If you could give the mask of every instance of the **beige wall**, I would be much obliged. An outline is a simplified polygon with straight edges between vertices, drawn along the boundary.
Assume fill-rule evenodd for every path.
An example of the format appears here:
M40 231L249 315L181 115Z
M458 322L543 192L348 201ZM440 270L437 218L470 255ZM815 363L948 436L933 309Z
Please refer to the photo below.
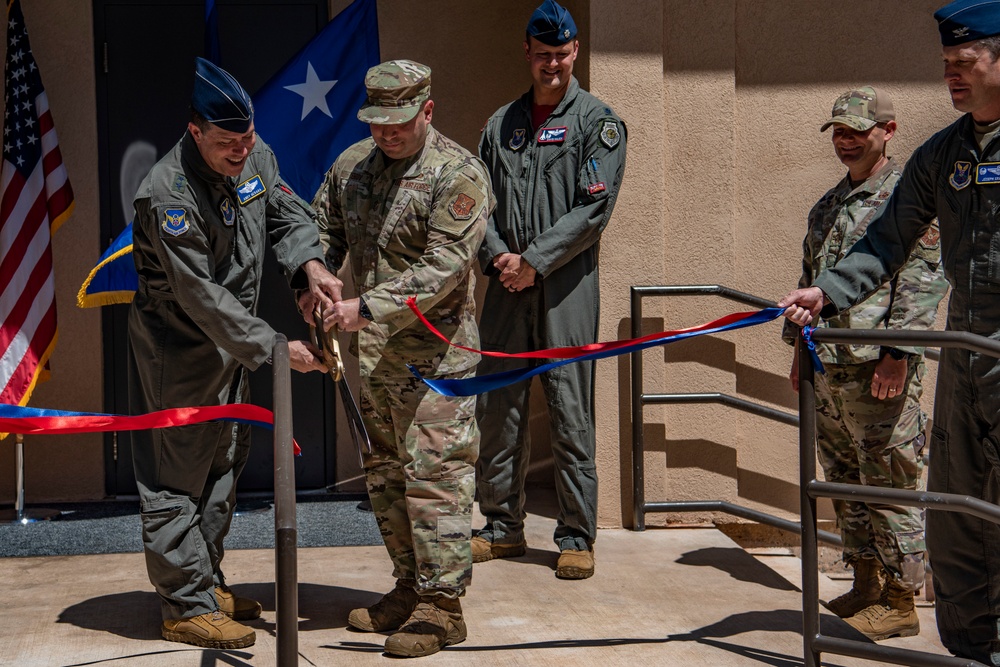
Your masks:
M839 92L864 83L880 83L894 95L900 128L891 153L904 158L925 138L955 117L940 79L940 53L932 15L938 0L861 0L841 7L785 0L576 0L566 3L579 24L582 48L575 72L583 85L614 107L628 125L628 168L618 206L602 242L602 340L629 336L628 287L634 284L721 284L776 300L798 281L801 242L807 210L844 172L819 128ZM33 406L101 411L100 312L75 308L75 292L99 252L92 16L89 0L31 0L24 9L77 198L76 212L55 237L60 338L53 360L53 381L39 388ZM520 95L530 85L520 47L526 19L538 1L439 0L429 3L379 0L380 39L383 59L406 57L426 63L434 69L435 126L473 150L485 119L499 106ZM791 516L797 509L796 430L715 405L646 408L646 500L724 499ZM723 392L793 412L797 403L786 378L790 354L775 323L645 353L647 391ZM632 512L628 360L619 358L598 363L598 460L601 483L600 526L628 525ZM103 454L100 436L31 437L28 447L28 501L95 498L103 496ZM645 332L695 325L745 307L716 298L679 297L646 304ZM13 498L13 444L0 442L0 502ZM536 466L545 468L545 405L536 406ZM348 0L330 0L333 16ZM667 520L666 515L649 515L650 525ZM882 24L881 32L859 27ZM360 488L356 477L344 488Z

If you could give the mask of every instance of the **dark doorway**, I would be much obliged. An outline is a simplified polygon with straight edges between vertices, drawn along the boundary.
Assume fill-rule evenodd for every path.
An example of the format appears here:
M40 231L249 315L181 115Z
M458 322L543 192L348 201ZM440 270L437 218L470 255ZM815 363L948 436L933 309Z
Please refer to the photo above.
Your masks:
M133 193L151 166L180 139L186 127L195 56L204 55L204 3L200 0L94 0L101 205L101 234L105 248L130 221ZM252 94L328 22L327 0L217 0L222 67L232 73ZM307 489L325 488L335 483L333 387L320 374L293 374L294 433L304 453L296 462L297 487ZM127 414L127 305L102 308L105 408L109 412ZM259 315L291 339L307 338L307 328L294 307L292 294L269 253L266 267ZM136 495L128 433L106 436L106 490L109 495ZM240 491L270 491L273 486L273 458L271 432L254 428L252 454L240 481ZM251 376L252 402L271 409L271 368L265 365Z

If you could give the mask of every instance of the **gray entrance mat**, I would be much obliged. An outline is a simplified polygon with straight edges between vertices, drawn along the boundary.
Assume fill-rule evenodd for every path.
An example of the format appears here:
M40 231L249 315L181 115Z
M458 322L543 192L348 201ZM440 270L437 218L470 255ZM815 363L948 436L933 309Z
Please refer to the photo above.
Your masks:
M142 546L138 501L109 500L89 503L52 503L45 507L61 511L60 516L52 520L25 524L15 523L0 523L0 557L50 556L142 552ZM359 508L363 496L314 496L299 497L296 506L299 547L360 546L382 545L382 540L372 512ZM248 498L239 500L229 535L225 543L226 549L274 549L274 509L270 499Z

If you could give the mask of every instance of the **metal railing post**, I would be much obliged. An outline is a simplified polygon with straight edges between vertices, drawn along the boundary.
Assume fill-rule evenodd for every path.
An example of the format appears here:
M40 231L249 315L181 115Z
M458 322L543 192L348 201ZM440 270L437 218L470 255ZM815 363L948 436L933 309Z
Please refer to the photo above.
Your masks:
M631 353L631 392L632 448L633 516L633 531L641 531L645 530L644 469L644 399L642 391L643 381L642 350ZM631 302L631 338L639 338L642 334L642 293L636 286L630 288Z
M820 653L814 649L814 639L819 635L818 578L818 544L816 514L816 500L808 494L809 485L816 479L816 470L814 368L812 357L800 337L796 342L799 364L799 409L800 503L803 623L804 667L819 667L821 659Z
M287 339L279 333L272 353L274 393L274 454L276 610L276 664L280 667L292 667L298 664L297 536L290 368Z

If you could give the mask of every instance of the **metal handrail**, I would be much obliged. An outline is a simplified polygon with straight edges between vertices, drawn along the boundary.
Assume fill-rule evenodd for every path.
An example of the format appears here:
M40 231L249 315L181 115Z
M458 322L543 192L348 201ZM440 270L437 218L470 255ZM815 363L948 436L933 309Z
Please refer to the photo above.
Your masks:
M278 334L272 353L274 406L274 470L276 613L276 663L278 667L292 667L298 664L297 535L290 368L288 345L285 335Z
M633 531L645 530L645 513L653 512L718 511L794 533L800 533L800 524L751 508L721 500L665 502L646 502L644 488L644 460L643 407L650 404L717 403L788 425L798 426L800 420L796 414L779 410L737 397L720 393L643 394L642 352L633 352L631 358L632 459L633 463ZM687 295L713 295L760 308L774 307L775 303L760 297L719 285L675 285L671 286L631 286L631 330L633 339L642 336L642 298L657 297ZM821 530L818 535L825 542L839 546L843 542L838 534Z
M822 651L903 665L952 665L964 667L986 667L974 660L941 656L934 654L823 636L819 629L818 544L816 517L816 498L825 497L874 502L890 500L893 504L967 513L1000 525L1000 507L978 499L963 495L821 482L816 480L815 391L815 372L812 356L801 349L799 356L800 472L800 493L802 532L802 574L804 667L819 667ZM928 346L964 349L1000 358L1000 342L967 332L935 331L887 331L820 328L812 332L812 340L821 343L850 344L873 344L889 346Z

